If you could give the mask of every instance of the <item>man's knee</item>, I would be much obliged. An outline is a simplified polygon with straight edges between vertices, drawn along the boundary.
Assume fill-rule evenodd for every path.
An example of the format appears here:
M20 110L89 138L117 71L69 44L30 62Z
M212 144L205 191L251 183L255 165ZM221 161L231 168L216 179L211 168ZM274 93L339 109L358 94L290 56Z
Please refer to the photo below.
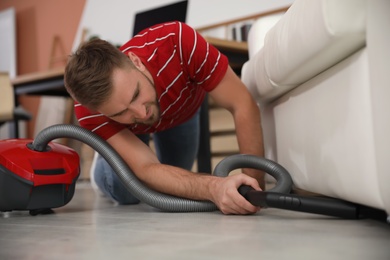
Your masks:
M99 189L108 197L113 200L117 203L121 205L134 204L138 204L140 201L128 191L124 184L121 181L117 175L103 158L99 158L94 173L95 181Z

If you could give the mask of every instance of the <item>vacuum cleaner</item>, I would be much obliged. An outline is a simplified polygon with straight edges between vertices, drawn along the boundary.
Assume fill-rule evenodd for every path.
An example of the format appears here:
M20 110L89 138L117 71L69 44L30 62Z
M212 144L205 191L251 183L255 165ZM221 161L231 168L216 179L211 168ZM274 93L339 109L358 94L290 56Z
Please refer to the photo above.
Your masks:
M75 151L65 146L51 141L60 138L71 138L87 144L100 154L109 164L129 191L141 201L162 211L175 212L201 212L218 210L217 206L209 201L203 201L191 200L160 193L145 186L135 175L117 152L104 140L90 131L75 125L58 124L48 127L41 131L34 140L26 139L12 139L0 141L0 211L27 210L33 215L66 205L74 195L76 182L80 174L79 157ZM254 205L264 208L271 207L351 219L359 218L360 214L359 205L340 200L314 197L307 197L290 194L293 183L290 175L285 168L273 161L258 156L237 154L226 158L217 165L213 173L215 176L226 177L232 170L242 168L252 168L261 170L276 178L276 186L267 191L256 191L248 186L239 187L239 192Z

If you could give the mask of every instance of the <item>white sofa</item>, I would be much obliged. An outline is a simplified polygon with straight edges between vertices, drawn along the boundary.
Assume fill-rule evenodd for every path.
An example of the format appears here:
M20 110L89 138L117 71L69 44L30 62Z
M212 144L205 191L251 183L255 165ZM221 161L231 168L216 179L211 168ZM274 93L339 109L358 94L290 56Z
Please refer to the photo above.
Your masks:
M243 65L242 79L258 102L261 109L265 143L266 156L280 163L291 173L295 186L305 190L385 210L390 216L390 27L390 0L295 0L287 12L281 15L270 29L262 24L267 24L267 17L256 21L249 32L249 61Z

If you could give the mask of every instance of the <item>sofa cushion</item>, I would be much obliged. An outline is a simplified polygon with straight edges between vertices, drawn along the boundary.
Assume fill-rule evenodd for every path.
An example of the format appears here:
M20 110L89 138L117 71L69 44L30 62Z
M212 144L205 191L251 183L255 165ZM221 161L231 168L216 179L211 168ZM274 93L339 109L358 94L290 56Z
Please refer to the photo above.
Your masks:
M264 46L261 51L248 61L243 68L243 79L245 83L249 82L248 88L254 93L256 89L261 100L266 100L282 94L315 76L362 48L365 44L366 18L366 0L361 0L296 0L289 9L270 31L266 34ZM257 72L253 74L244 72L248 69Z
M250 32L249 30L248 39L248 50L249 58L252 58L264 45L264 43L265 37L268 31L280 20L284 13L285 12L279 12L277 13L276 13L259 18L252 26Z

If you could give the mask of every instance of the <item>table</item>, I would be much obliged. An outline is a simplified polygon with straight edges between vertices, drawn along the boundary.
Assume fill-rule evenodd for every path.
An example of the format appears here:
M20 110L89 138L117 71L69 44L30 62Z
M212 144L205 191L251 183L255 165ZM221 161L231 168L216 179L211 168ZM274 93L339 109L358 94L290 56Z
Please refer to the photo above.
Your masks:
M15 106L19 106L18 98L16 98L20 95L28 95L65 96L63 97L69 96L65 89L64 84L64 74L65 68L61 67L43 72L38 72L27 74L22 75L10 80L14 88L14 94ZM19 131L18 120L14 120L13 137L18 139L19 135Z
M229 60L229 64L238 76L239 75L241 74L241 70L244 63L249 60L248 51L248 43L246 42L241 42L228 40L206 36L204 37L206 40L208 42L215 47L222 53L227 56Z
M43 72L39 72L28 74L22 75L15 78L11 81L14 88L15 98L20 95L26 94L41 95L67 96L69 96L64 87L64 74L65 68L58 68ZM17 104L17 100L15 100L15 104Z

